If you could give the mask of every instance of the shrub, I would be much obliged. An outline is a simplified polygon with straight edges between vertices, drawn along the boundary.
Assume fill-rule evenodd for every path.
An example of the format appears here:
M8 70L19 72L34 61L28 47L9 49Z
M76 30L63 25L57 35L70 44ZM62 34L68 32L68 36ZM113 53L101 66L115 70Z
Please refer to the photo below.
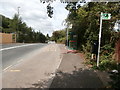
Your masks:
M109 70L116 69L117 68L117 64L116 63L114 60L108 60L110 59L106 60L102 60L99 65L99 69L102 70Z
M111 46L110 44L107 44L102 47L101 48L101 55L109 56L110 55L114 52L114 50Z
M118 63L116 71L117 69L118 72L117 73L113 72L111 72L110 79L111 77L112 81L108 83L111 85L111 88L120 88L120 84L119 86L120 82L120 63L119 65Z
M91 53L86 53L85 56L86 54L86 59L90 59L91 57Z

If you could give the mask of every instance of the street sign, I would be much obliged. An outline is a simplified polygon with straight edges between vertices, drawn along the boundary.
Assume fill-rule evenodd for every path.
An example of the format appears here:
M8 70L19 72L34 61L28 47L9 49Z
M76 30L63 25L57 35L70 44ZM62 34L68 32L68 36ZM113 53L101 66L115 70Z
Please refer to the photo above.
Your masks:
M103 13L101 14L102 20L107 20L111 19L111 14L107 13Z

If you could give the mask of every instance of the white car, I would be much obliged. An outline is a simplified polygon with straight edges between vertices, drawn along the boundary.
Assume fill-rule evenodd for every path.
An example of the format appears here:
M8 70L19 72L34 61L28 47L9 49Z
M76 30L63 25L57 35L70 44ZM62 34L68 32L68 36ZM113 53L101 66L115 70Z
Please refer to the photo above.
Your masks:
M49 41L48 44L55 44L55 41Z

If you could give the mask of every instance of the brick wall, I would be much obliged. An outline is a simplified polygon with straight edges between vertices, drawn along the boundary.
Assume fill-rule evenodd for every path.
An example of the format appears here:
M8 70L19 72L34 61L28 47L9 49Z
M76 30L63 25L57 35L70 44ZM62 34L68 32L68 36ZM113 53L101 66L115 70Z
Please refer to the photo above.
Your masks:
M15 41L16 38L16 35L14 34L1 33L0 34L0 43L15 43L16 39Z

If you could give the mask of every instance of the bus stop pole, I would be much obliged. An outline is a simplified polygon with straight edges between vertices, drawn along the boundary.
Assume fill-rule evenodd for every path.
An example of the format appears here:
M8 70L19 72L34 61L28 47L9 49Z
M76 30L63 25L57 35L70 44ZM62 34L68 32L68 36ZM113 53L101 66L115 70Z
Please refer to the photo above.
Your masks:
M98 46L98 50L97 63L97 68L99 65L100 54L100 50L101 38L102 26L102 15L103 13L101 11L100 20L100 25L99 38Z

